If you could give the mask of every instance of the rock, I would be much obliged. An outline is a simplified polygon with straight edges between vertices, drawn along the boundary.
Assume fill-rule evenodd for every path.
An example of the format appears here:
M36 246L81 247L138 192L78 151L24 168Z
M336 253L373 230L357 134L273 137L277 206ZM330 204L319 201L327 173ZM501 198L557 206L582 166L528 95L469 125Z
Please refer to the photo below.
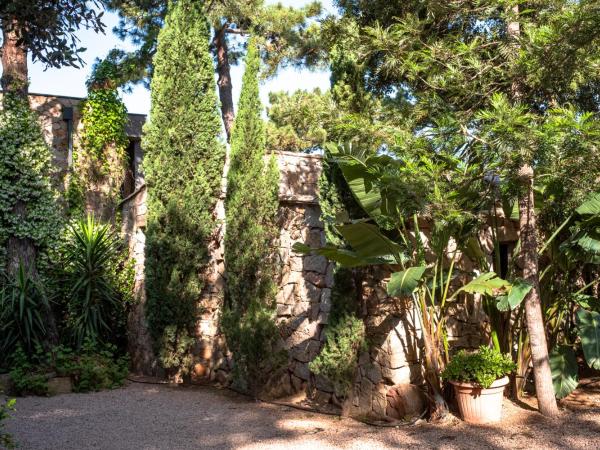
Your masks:
M203 364L201 363L197 363L193 366L193 370L192 377L194 379L199 379L204 377L207 375L208 371L207 367Z
M222 386L228 386L230 383L230 379L227 373L223 370L218 370L216 373L216 381Z
M290 378L290 374L286 371L272 381L270 381L263 391L262 396L269 399L277 399L289 396L294 393Z
M289 350L290 356L299 361L308 363L309 362L316 357L320 349L320 342L316 340L311 339L305 341L294 347Z
M305 272L304 275L304 279L311 284L320 288L326 287L325 286L325 278L323 275L316 272Z
M411 382L411 370L409 366L403 366L405 367L394 368L394 369L383 367L382 370L382 375L385 380L389 383L393 385L405 384Z
M330 263L327 268L326 272L325 283L326 287L330 288L333 287L334 283L334 264Z
M323 256L315 255L312 255L304 257L304 261L303 268L305 271L309 271L316 272L321 274L325 274L327 267L328 263L327 259Z
M310 371L307 363L296 362L293 373L299 378L303 380L308 381L310 378Z
M333 393L335 391L333 383L328 379L325 377L321 375L315 375L315 386L318 390L329 393Z
M293 308L292 305L284 304L280 304L278 303L276 308L276 312L277 316L290 316L292 313Z
M331 289L327 288L326 288L321 291L320 307L321 311L326 312L330 312L331 308Z
M330 403L331 401L332 395L331 393L327 393L319 390L316 390L313 395L313 401L318 405L326 405Z
M72 383L70 377L53 377L48 380L48 394L51 396L72 393Z
M379 365L377 364L370 364L370 365L366 367L366 375L369 380L373 383L376 384L380 383L383 379L382 375L382 371Z
M7 374L0 374L0 393L9 394L11 394L13 390L13 383L9 373L5 373Z
M292 386L294 391L297 392L305 391L306 387L306 381L305 381L298 377L292 374L290 377L291 379Z
M372 410L375 415L379 417L386 417L387 402L386 395L376 392L373 395L372 406Z
M421 415L427 407L427 399L424 391L418 386L411 384L402 384L391 387L386 394L387 401L386 412L386 416L395 419L409 419Z

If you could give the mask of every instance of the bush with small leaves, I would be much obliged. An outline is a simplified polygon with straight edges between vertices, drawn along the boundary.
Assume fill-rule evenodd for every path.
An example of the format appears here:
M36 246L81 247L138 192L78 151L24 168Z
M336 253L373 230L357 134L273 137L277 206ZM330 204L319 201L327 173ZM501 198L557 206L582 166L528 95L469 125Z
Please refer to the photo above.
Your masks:
M460 350L453 358L441 375L444 380L475 383L484 388L490 387L493 382L511 373L516 369L516 365L512 360L509 355L505 355L496 350L482 345L476 352L469 353L464 350Z

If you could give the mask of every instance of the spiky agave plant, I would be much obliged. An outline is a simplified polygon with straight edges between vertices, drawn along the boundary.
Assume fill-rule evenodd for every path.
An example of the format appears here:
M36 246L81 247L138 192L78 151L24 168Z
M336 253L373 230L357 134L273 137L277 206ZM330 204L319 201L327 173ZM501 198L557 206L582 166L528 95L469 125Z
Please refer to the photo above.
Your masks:
M108 224L102 224L97 222L92 215L88 215L85 219L81 219L71 226L70 231L73 243L65 249L65 257L67 276L70 288L68 305L69 325L76 345L80 347L85 340L102 341L111 333L111 324L113 314L119 306L119 295L111 279L111 265L115 263L119 255L120 245L119 239Z

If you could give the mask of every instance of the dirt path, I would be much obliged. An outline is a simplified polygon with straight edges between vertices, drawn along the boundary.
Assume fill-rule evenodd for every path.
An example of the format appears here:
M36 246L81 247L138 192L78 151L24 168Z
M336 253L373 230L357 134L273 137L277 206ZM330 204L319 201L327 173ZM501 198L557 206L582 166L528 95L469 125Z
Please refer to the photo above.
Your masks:
M427 449L534 449L541 448L600 449L600 392L585 396L585 407L576 408L581 402L575 398L573 410L564 410L558 420L548 420L534 412L505 401L505 419L500 426L469 426L457 420L443 425L422 424L403 428L374 428L352 420L305 412L290 408L253 402L230 392L201 387L172 387L165 385L131 384L121 389L90 394L71 394L48 398L31 397L18 399L15 417L7 421L7 431L12 432L21 449L83 450L88 449L316 449L371 449L404 448Z

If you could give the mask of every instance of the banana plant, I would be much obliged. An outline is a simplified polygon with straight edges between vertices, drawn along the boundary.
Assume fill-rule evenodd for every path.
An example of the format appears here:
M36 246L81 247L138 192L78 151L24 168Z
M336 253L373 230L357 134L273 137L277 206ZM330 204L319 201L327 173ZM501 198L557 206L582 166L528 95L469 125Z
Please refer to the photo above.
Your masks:
M584 294L586 290L598 282L595 278L574 292L575 277L580 276L583 267L597 267L600 263L600 193L593 193L561 224L541 250L549 249L550 261L544 270L543 285L546 299L545 317L549 332L549 341L555 346L551 354L550 364L552 369L555 393L558 398L563 398L576 389L578 382L578 366L576 362L575 347L581 345L585 359L589 367L600 371L600 301L595 296ZM561 240L557 238L561 230L567 230L566 237Z
M447 414L448 408L443 396L440 374L449 359L449 352L445 321L448 306L462 295L475 294L495 298L502 295L500 303L511 305L520 302L527 292L522 286L513 286L492 272L481 273L469 282L460 285L459 281L473 275L462 273L455 266L462 253L466 251L464 247L480 229L468 199L479 198L470 191L478 188L466 180L475 179L469 169L447 155L443 158L429 158L422 155L416 159L404 160L385 155L366 156L348 146L336 147L328 146L328 150L339 166L355 198L365 212L366 217L339 224L335 227L349 246L343 248L332 246L312 248L300 243L294 244L294 250L301 253L322 255L346 267L373 265L386 265L393 271L387 286L388 294L393 297L411 299L419 311L424 349L425 378L430 398L430 415L434 420ZM424 233L420 231L419 220L423 215L433 224L429 241L426 246ZM434 254L426 258L426 252Z

